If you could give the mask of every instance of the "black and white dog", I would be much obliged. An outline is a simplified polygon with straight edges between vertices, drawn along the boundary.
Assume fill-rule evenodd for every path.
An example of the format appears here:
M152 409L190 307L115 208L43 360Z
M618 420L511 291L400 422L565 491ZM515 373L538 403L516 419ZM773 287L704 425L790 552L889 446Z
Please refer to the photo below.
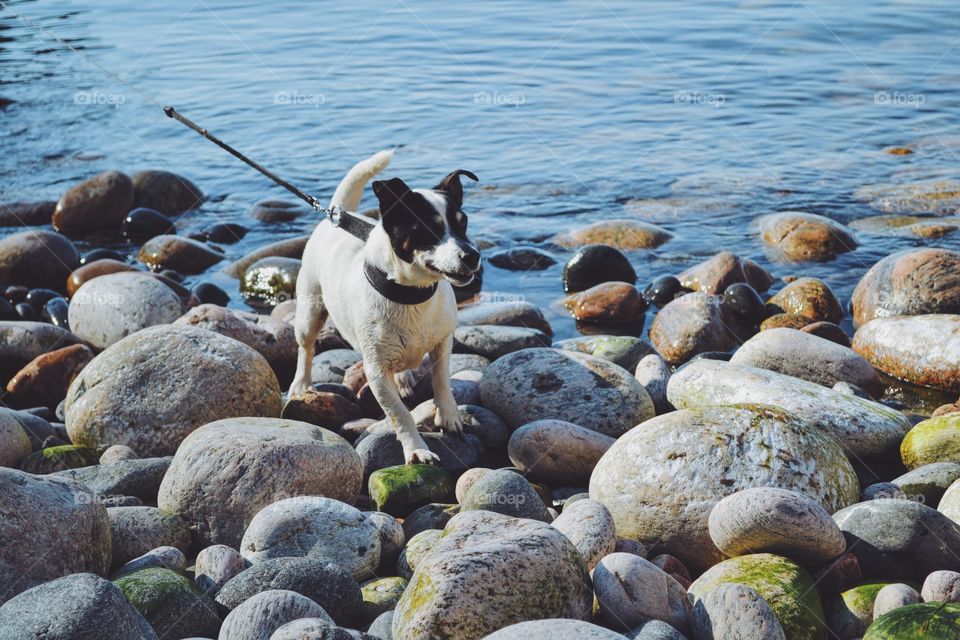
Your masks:
M398 177L372 184L382 216L365 243L333 225L328 219L320 223L307 243L296 287L295 333L299 348L296 374L289 393L290 397L304 394L312 385L311 371L315 340L328 315L344 338L362 355L368 384L395 431L407 463L438 463L418 432L413 417L401 400L401 390L414 381L410 370L419 367L426 353L430 356L437 426L450 433L460 433L462 428L449 380L449 361L457 311L453 285L464 286L472 282L481 267L481 255L467 236L467 217L461 210L463 196L460 175L477 180L469 171L458 170L446 175L433 189L412 189ZM330 203L351 212L357 209L365 184L389 164L393 151L382 151L354 166L340 183Z

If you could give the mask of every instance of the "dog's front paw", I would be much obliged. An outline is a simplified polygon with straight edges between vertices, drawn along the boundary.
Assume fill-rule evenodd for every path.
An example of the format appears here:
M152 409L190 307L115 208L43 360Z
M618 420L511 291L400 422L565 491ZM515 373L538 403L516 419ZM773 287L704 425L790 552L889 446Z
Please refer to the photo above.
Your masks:
M312 389L312 385L310 383L299 381L294 381L289 390L287 395L289 399L296 397L301 397L305 395Z
M452 410L444 410L438 409L434 419L434 424L444 432L454 435L463 435L463 428L458 409L455 405Z
M405 370L394 375L394 380L397 386L401 396L406 398L412 396L414 391L414 387L417 381L417 377L414 371L410 370Z
M439 466L440 461L438 456L428 449L415 449L405 454L405 464L429 464Z

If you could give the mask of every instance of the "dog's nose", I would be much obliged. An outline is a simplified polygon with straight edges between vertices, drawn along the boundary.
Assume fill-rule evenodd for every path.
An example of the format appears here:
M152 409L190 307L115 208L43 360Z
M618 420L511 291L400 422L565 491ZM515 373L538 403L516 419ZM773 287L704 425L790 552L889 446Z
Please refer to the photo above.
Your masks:
M467 246L462 249L464 250L463 261L472 271L476 271L479 268L481 260L481 254L477 249L471 246Z

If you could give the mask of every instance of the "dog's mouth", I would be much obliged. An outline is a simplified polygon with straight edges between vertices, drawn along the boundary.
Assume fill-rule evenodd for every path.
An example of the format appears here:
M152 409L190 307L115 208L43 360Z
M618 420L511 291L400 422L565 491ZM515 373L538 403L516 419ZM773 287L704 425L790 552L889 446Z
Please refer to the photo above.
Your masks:
M449 271L441 269L430 261L424 263L428 268L441 276L455 286L462 287L469 285L475 279L476 274L468 268L464 266L461 270L455 271Z

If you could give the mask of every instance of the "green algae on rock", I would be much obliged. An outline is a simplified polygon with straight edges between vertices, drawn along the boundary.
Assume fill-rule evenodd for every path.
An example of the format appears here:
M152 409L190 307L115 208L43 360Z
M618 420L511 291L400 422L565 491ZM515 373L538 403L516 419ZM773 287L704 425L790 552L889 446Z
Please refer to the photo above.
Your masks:
M368 481L368 489L370 497L376 505L376 510L400 517L407 516L416 509L430 503L444 502L453 498L454 492L454 482L449 473L441 468L431 465L418 464L388 467L374 471Z
M940 640L960 637L960 603L951 603L932 602L913 604L898 608L880 617L869 627L864 635L862 640Z
M914 426L903 438L900 448L901 457L906 467L911 470L930 463L939 462L960 462L960 413L952 413L931 418L923 421Z
M114 581L127 599L146 619L161 637L185 637L198 635L214 636L218 631L221 623L215 602L203 593L191 580L168 569L158 568L146 568L124 576Z

